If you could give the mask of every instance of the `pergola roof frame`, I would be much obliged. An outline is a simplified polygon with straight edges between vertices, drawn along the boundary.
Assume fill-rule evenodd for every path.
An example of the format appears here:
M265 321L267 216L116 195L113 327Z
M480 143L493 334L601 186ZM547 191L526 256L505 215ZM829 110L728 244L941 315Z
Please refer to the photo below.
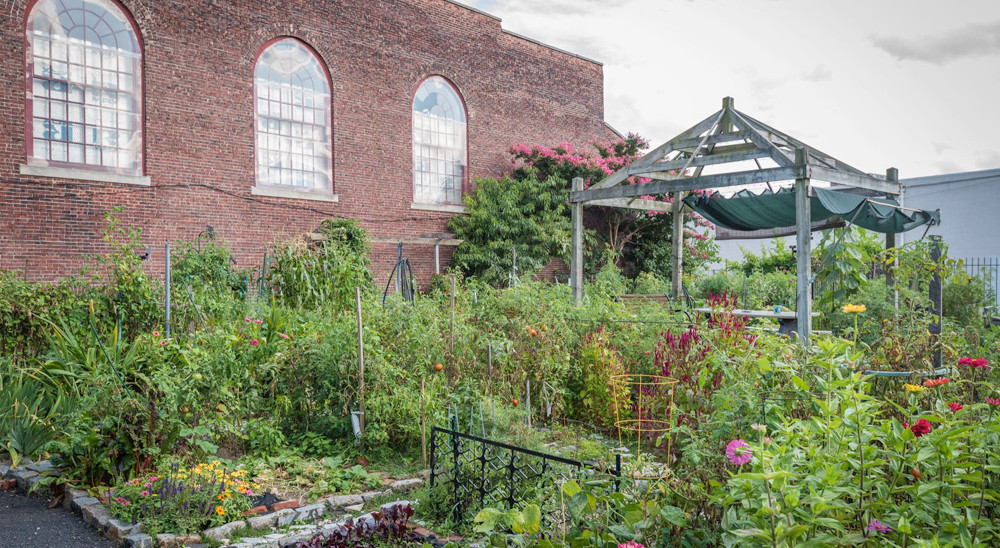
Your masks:
M735 109L733 98L725 97L720 110L585 190L581 179L574 179L570 198L573 214L573 234L571 276L575 303L582 303L582 209L584 205L599 205L623 208L674 212L673 263L673 290L676 297L680 294L683 224L681 216L683 192L794 180L796 196L797 273L797 333L801 341L807 342L811 328L811 298L808 290L811 278L810 247L811 216L809 207L810 181L816 179L857 190L862 194L895 197L902 193L897 170L889 167L884 180L863 172ZM703 175L706 166L722 166L754 160L757 169ZM672 202L641 198L672 193ZM631 177L651 179L643 184L627 184ZM764 158L772 160L777 167L764 167L759 160ZM887 247L895 246L895 234L887 234Z

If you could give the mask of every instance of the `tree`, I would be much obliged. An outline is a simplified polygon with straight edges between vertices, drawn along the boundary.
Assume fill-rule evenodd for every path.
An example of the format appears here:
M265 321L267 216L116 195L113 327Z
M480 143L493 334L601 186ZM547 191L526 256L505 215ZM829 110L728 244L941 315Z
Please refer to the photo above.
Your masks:
M566 201L565 183L557 177L539 178L530 170L515 178L507 175L500 179L493 178L477 179L474 191L463 198L467 215L452 217L447 228L463 241L453 254L453 264L463 272L494 285L503 285L509 282L516 249L518 275L530 274L544 266L554 257L566 258L571 236L571 228Z
M594 152L577 152L571 143L562 143L552 148L539 145L516 144L509 149L511 156L512 178L516 180L531 176L541 179L555 178L562 182L562 195L568 199L568 189L573 178L582 177L585 188L600 181L639 157L648 146L648 141L638 135L630 133L627 137L608 143L591 141ZM603 213L597 228L598 237L617 259L617 265L633 276L641 272L667 273L671 272L672 214L664 212L649 212L602 207ZM685 214L685 241L684 270L692 271L717 258L718 247L703 229L712 228L712 224L696 214L689 212ZM650 179L632 177L625 184L644 184ZM659 201L672 202L672 197L664 196ZM604 255L591 253L591 257Z

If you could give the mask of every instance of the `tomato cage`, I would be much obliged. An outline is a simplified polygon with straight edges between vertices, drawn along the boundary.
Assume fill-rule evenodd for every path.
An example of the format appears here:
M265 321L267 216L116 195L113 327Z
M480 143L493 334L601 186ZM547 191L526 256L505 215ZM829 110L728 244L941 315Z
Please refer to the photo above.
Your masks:
M666 454L668 459L671 448L671 439L669 434L673 423L673 406L675 387L679 380L664 376L644 374L624 374L611 376L611 385L614 398L615 412L615 426L618 432L619 451L627 451L626 443L634 440L636 445L635 466L631 474L634 479L663 479L670 473L666 464L648 463L642 458L643 444L657 446L659 438L666 438Z

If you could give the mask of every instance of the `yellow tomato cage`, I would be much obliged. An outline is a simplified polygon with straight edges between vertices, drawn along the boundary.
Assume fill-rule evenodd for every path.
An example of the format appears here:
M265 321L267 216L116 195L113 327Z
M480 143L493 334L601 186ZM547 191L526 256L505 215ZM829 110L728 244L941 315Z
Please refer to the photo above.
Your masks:
M622 374L611 376L612 390L615 402L615 425L618 431L619 448L624 448L624 438L630 437L627 433L634 433L637 440L637 459L642 453L641 449L644 436L655 437L666 435L668 459L672 443L669 434L673 422L672 418L674 391L678 380L668 377L644 374ZM637 471L636 479L662 479L666 475L643 476Z

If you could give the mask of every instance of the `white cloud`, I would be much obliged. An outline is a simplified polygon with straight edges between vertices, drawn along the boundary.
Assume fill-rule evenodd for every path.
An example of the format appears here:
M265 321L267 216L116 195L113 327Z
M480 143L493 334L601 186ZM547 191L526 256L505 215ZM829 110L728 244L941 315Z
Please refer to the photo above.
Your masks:
M972 170L994 159L976 154L977 150L1000 150L1000 135L982 120L1000 120L1000 102L993 98L1000 82L993 40L1000 31L989 21L1000 21L1000 4L995 0L966 0L960 9L945 9L935 0L845 0L804 3L785 0L464 0L502 18L504 28L604 63L606 120L622 132L637 132L659 144L720 108L723 96L734 96L737 108L864 171L881 172L891 165L899 168L903 178L937 173L943 169ZM905 58L927 62L902 62Z

